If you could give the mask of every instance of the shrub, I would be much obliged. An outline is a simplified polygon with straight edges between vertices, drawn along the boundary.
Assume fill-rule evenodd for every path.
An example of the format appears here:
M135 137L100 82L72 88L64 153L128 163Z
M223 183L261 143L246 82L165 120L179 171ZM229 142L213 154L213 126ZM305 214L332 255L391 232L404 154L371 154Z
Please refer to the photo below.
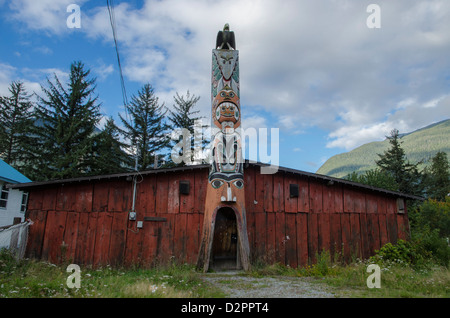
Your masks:
M426 234L421 237L420 241L416 240L422 245L424 249L430 252L434 261L442 266L449 267L450 263L450 247L446 238L442 238L439 234L439 230L435 228L435 230L427 232Z
M450 197L447 197L444 202L430 199L423 202L421 206L419 206L418 210L414 211L412 217L414 222L414 226L413 230L419 233L431 229L437 229L440 237L450 237Z
M448 243L448 239L450 235L450 198L446 198L445 203L430 199L424 202L415 209L411 210L409 214L411 222L411 231L412 241L418 246L431 253L433 261L443 266L449 267L450 259L450 247Z
M17 259L14 254L14 253L9 250L5 248L1 248L0 251L0 274L4 274L8 275L12 272L20 270L21 271L26 270L27 264L27 263L22 260Z
M421 266L425 264L427 259L431 257L431 253L424 248L422 244L416 244L416 242L407 241L403 240L399 240L395 245L391 243L385 244L381 249L376 251L376 256L371 257L371 261L377 263L395 263L407 265L417 266Z

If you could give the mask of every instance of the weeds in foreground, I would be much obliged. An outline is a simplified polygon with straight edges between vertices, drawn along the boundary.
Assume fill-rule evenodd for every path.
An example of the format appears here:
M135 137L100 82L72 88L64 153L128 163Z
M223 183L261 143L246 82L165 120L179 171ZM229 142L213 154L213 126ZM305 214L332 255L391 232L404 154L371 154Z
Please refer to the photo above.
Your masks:
M46 262L26 259L17 261L8 251L4 250L0 252L0 298L66 298L71 297L94 298L184 298L223 297L223 293L218 289L204 282L193 266L187 265L175 265L146 269L124 269L107 266L100 268L81 267L81 288L69 288L66 283L70 273L66 272L66 266L53 264Z
M340 266L336 267L336 274L324 277L322 282L339 290L343 291L343 295L347 297L372 297L395 298L411 297L422 298L446 298L450 297L450 272L446 267L438 266L418 269L405 264L401 264L396 262L386 262L380 265L380 280L381 284L380 288L367 288L367 281L371 273L366 271L371 261L359 261L346 266Z
M206 283L202 278L203 273L198 273L192 265L172 265L148 269L123 269L106 266L102 268L81 268L81 288L68 288L66 282L69 275L65 266L34 260L16 260L8 251L1 251L0 256L0 298L65 298L70 297L99 298L103 297L114 298L202 298L227 297L222 291L213 285ZM339 262L332 262L328 252L324 252L316 256L316 264L299 268L293 268L279 264L266 265L262 264L253 266L251 271L238 274L255 277L275 276L308 277L317 278L312 281L330 286L342 297L423 297L450 298L450 272L448 268L431 263L426 266L415 267L405 262L386 260L379 263L381 270L381 288L367 288L367 280L369 276L367 269L372 260L363 261L357 260L348 265L343 265Z
M340 261L339 255L333 256L336 262L332 262L328 250L316 255L317 263L299 268L292 268L280 264L264 265L260 264L256 266L247 274L255 277L272 276L316 277L315 282L335 288L340 297L371 297L394 298L407 297L430 298L450 298L450 272L448 268L431 261L427 262L422 260L417 263L406 262L404 258L396 259L383 259L387 250L382 250L374 257L365 261L355 258L351 264L343 265ZM372 272L367 272L368 266L376 262L380 267L380 274L381 288L368 288L367 281ZM393 248L388 246L389 251ZM399 247L403 248L401 243Z

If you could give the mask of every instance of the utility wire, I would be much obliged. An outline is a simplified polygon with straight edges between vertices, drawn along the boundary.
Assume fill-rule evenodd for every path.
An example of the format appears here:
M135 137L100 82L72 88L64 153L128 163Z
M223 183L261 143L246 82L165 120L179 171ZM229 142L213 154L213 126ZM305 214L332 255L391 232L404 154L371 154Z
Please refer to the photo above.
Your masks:
M119 52L118 47L118 43L116 29L116 25L113 0L107 0L107 5L113 36L117 58L120 76L121 85L123 101L125 108L126 118L129 123L130 121L128 110L128 102L124 79L121 65ZM137 171L138 161L138 148L136 143L135 166L135 171Z
M117 58L120 76L121 86L122 91L123 101L125 107L127 118L127 120L129 120L127 106L128 108L128 103L125 85L121 64L119 52L118 48L118 44L116 30L116 26L114 8L113 0L107 0L107 6L109 14L110 22L112 29L113 36Z

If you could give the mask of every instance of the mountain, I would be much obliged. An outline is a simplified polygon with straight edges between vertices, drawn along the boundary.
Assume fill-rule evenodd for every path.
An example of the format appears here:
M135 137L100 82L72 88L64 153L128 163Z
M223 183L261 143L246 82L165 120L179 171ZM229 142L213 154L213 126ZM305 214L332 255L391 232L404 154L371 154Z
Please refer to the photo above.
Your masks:
M424 164L418 167L421 169L430 163L430 159L439 151L443 151L447 153L448 158L450 158L450 119L448 119L405 134L399 134L402 148L404 149L407 159L412 163L416 163L423 159ZM342 178L353 172L362 173L367 170L376 168L375 161L379 159L378 154L382 154L390 147L389 140L385 139L384 141L367 143L349 152L336 155L327 160L317 171L316 173L335 177Z

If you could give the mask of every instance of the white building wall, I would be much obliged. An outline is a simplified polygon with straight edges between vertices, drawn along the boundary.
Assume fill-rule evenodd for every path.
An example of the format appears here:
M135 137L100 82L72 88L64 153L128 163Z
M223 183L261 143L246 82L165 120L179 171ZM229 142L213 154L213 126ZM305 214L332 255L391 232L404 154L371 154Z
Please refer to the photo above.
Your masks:
M7 204L6 209L0 207L0 226L4 226L13 224L14 217L21 217L21 221L24 221L24 212L21 212L21 206L23 193L24 192L16 189L9 189ZM0 181L0 188L5 187L5 183L2 181Z

